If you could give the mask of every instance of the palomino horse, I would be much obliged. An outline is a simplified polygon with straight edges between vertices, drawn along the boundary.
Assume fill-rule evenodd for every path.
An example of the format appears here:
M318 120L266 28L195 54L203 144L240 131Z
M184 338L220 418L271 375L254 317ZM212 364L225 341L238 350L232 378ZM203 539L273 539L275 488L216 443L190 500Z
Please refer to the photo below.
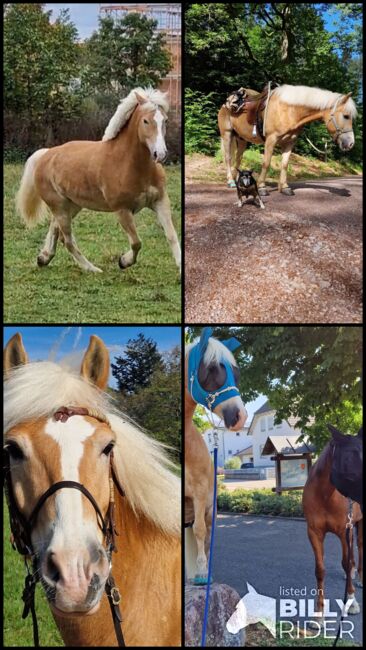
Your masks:
M6 481L12 529L17 549L31 559L30 570L35 581L40 580L45 590L50 608L65 644L74 647L117 646L114 624L104 586L109 582L113 549L113 577L121 595L122 629L126 646L179 646L181 642L181 514L180 481L168 468L169 462L160 444L146 436L117 410L105 390L109 374L109 354L103 342L93 335L82 362L80 375L51 362L29 362L20 335L16 334L6 346L4 357L5 377L5 454L8 459Z
M351 558L352 570L347 572L347 554L346 531L348 508L348 500L344 494L353 499L361 501L362 491L362 431L356 436L345 436L333 427L329 427L332 434L332 439L323 450L318 459L311 469L303 493L303 507L308 529L308 536L313 548L315 556L315 573L317 581L317 604L316 611L322 614L324 606L324 577L325 573L323 551L324 538L327 532L332 532L338 536L342 545L342 565L347 577L347 598L352 600L348 611L349 615L359 613L360 609L355 597L355 590L352 582L355 572L355 565L352 551ZM353 522L357 527L358 561L358 579L362 587L362 561L363 549L362 526L362 514L358 502L353 502ZM317 620L321 625L324 619L320 616Z
M202 436L193 423L193 415L198 402L223 419L227 429L234 431L240 430L246 421L247 413L241 399L237 385L239 378L239 371L232 351L241 344L234 338L221 342L211 337L211 328L204 328L200 340L187 346L186 356L185 403L185 524L192 527L194 540L187 529L186 536L186 565L187 577L194 577L195 581L201 583L207 582L207 559L213 515L213 496L214 474L210 455Z
M122 228L126 231L131 248L119 258L119 266L124 269L135 263L141 244L135 226L134 215L143 208L148 207L155 211L168 239L176 264L180 269L180 247L171 216L171 211L164 171L159 162L165 159L167 152L165 141L165 126L169 107L165 94L157 90L136 88L121 102L106 129L102 141L75 141L51 148L38 150L27 161L17 197L17 209L27 225L32 226L40 222L47 212L47 205L52 213L50 227L42 250L37 258L38 266L48 265L55 255L58 238L62 241L76 261L84 270L102 271L87 260L78 248L72 233L71 221L82 208L107 212L116 212Z
M267 195L265 180L275 145L279 146L282 152L281 168L278 191L291 196L293 192L287 183L287 169L290 156L298 135L305 124L318 120L323 120L330 135L342 151L349 151L354 146L354 136L352 122L357 113L355 104L350 97L351 93L344 95L321 89L304 86L283 85L276 88L271 94L268 104L265 125L265 137L263 166L257 181L260 195ZM230 187L235 187L231 167L233 154L236 147L236 160L235 167L240 168L241 159L248 142L259 144L264 142L259 133L253 136L253 126L248 123L246 111L236 115L230 112L224 104L218 114L218 122L225 159L227 174L227 182Z

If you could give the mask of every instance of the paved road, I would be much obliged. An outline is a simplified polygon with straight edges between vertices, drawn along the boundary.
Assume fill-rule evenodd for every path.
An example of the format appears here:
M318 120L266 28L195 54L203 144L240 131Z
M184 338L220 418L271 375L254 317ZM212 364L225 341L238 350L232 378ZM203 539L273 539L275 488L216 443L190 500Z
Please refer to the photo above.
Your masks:
M307 588L307 593L316 586L314 572L314 556L307 537L305 521L274 518L219 514L217 522L213 575L214 581L230 585L243 597L247 592L247 581L258 591L277 600L278 605L280 586L287 588ZM325 562L326 566L325 597L330 598L333 605L335 598L343 598L345 585L341 566L340 543L337 537L328 533L325 543ZM355 624L354 639L358 642L362 642L362 589L356 586L356 596L361 608L361 614L349 618Z

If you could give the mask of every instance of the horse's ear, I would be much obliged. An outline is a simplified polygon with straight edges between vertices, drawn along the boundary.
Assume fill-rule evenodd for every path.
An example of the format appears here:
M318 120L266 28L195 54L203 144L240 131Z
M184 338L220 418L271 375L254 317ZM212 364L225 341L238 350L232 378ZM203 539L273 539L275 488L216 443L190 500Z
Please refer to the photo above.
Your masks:
M135 95L139 104L143 104L147 102L147 99L145 98L136 91L135 90Z
M333 438L336 438L340 436L343 437L343 435L337 428L330 424L327 424L327 427L330 432L331 433Z
M4 360L3 358L4 371L5 373L9 372L12 368L28 363L28 356L23 345L22 337L20 333L16 333L8 342L4 350Z
M92 335L90 339L89 345L82 362L81 369L81 375L87 380L94 384L102 390L105 390L108 384L109 372L109 353L104 343L98 336Z
M340 104L345 104L352 95L352 92L351 92L343 96L342 97L342 98L340 102Z

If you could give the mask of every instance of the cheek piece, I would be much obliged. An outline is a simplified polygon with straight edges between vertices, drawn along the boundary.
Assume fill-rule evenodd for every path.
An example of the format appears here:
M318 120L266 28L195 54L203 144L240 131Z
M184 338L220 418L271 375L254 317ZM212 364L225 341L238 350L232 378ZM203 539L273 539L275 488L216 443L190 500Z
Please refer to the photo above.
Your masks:
M197 344L190 349L188 363L188 377L190 393L195 402L200 404L212 411L222 402L227 400L232 397L240 395L240 392L236 385L235 379L232 367L229 361L224 358L219 362L224 365L226 372L226 380L223 386L217 391L206 391L200 384L198 378L198 370L207 348L209 340L212 334L212 328L207 327L202 330L201 337ZM237 349L241 344L235 337L220 342L231 351Z

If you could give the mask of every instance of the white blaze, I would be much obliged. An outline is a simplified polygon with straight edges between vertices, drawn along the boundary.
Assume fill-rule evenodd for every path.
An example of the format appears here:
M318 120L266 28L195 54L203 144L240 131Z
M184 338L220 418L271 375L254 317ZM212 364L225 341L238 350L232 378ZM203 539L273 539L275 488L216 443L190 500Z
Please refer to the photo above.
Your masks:
M158 160L162 160L165 158L167 151L164 137L163 133L162 128L164 122L164 118L159 108L154 115L154 119L157 125L157 137L154 146L155 152L156 150Z
M53 419L48 420L45 427L45 433L51 437L60 447L61 476L60 480L70 480L80 483L79 466L84 450L84 441L94 434L95 427L85 420L83 416L74 415L65 422L57 421ZM83 521L82 502L82 493L76 489L64 488L55 493L56 519L56 525L53 540L63 544L68 543L75 544L75 537L81 538L86 525Z

